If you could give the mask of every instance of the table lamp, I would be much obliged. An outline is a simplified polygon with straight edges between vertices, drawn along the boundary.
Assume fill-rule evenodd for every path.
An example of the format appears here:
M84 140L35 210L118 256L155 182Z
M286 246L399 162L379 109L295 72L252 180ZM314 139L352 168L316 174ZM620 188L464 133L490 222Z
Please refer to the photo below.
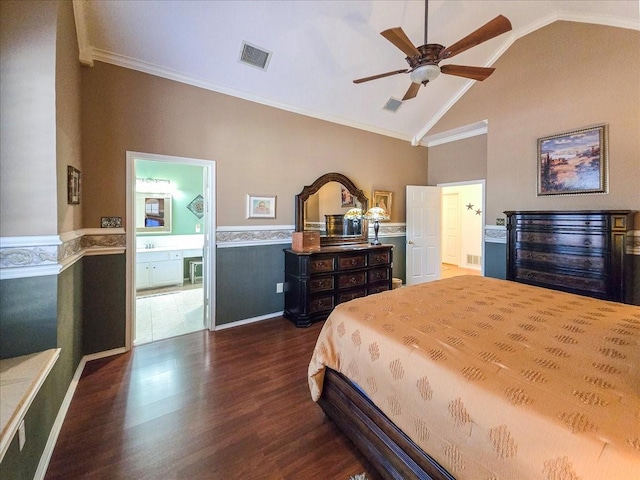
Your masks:
M390 218L388 213L384 209L380 207L372 207L364 214L363 218L374 221L374 240L370 243L373 245L380 245L381 243L378 239L379 223L380 221L387 220Z

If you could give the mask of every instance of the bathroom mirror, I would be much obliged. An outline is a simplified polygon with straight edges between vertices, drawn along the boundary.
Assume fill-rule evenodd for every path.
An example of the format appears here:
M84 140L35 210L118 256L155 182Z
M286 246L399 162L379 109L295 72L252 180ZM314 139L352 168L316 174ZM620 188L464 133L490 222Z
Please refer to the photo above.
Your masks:
M357 188L350 179L340 173L328 173L318 178L313 184L304 187L302 191L296 196L296 231L319 231L321 245L334 245L364 243L368 241L368 222L361 217L368 210L368 199L361 190Z
M136 195L136 231L150 233L167 233L171 232L171 227L172 211L171 207L172 199L171 194L165 193L142 193L138 192Z

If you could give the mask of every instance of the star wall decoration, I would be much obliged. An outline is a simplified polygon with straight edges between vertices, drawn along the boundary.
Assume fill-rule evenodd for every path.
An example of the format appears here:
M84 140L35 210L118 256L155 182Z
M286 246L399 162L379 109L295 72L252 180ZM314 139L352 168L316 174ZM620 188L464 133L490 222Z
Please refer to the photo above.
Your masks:
M466 205L467 209L469 210L473 209L474 205L470 203Z
M476 209L475 212L476 215L480 215L482 211L480 210L482 209Z

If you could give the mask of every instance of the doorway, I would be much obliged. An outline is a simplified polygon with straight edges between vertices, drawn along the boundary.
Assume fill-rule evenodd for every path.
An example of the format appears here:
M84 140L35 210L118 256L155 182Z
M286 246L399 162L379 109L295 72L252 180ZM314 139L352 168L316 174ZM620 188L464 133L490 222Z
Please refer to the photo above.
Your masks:
M479 275L483 274L483 265L484 247L483 236L484 214L484 180L480 181L440 184L442 191L442 278L459 275L474 274Z
M205 160L132 152L127 152L127 315L127 348L149 342L208 328L213 329L215 270L214 249L210 247L215 229L215 162Z
M409 285L431 281L446 277L468 274L484 275L484 243L483 234L485 195L485 180L442 184L435 186L407 186L406 226L406 283ZM443 258L447 258L448 263L443 263Z

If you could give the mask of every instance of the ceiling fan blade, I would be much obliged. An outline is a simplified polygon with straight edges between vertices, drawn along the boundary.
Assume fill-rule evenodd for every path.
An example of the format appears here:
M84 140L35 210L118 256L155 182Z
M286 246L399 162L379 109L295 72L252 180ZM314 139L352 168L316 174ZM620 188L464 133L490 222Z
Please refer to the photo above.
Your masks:
M377 79L402 73L406 73L410 71L409 69L404 69L402 70L398 70L380 74L353 80L354 81L352 82L357 84Z
M381 32L381 35L392 43L409 57L417 55L417 56L421 55L419 51L413 44L409 39L404 32L401 27L395 27Z
M417 83L411 83L411 85L402 99L403 101L414 98L418 93L421 86L421 84Z
M466 50L482 43L511 30L512 26L510 22L506 17L500 15L495 18L486 24L449 47L445 48L440 54L440 59L444 59L452 57Z
M489 76L494 72L495 68L477 67L468 66L452 65L445 65L440 67L441 72L445 74L453 75L472 79L481 81L485 79Z

